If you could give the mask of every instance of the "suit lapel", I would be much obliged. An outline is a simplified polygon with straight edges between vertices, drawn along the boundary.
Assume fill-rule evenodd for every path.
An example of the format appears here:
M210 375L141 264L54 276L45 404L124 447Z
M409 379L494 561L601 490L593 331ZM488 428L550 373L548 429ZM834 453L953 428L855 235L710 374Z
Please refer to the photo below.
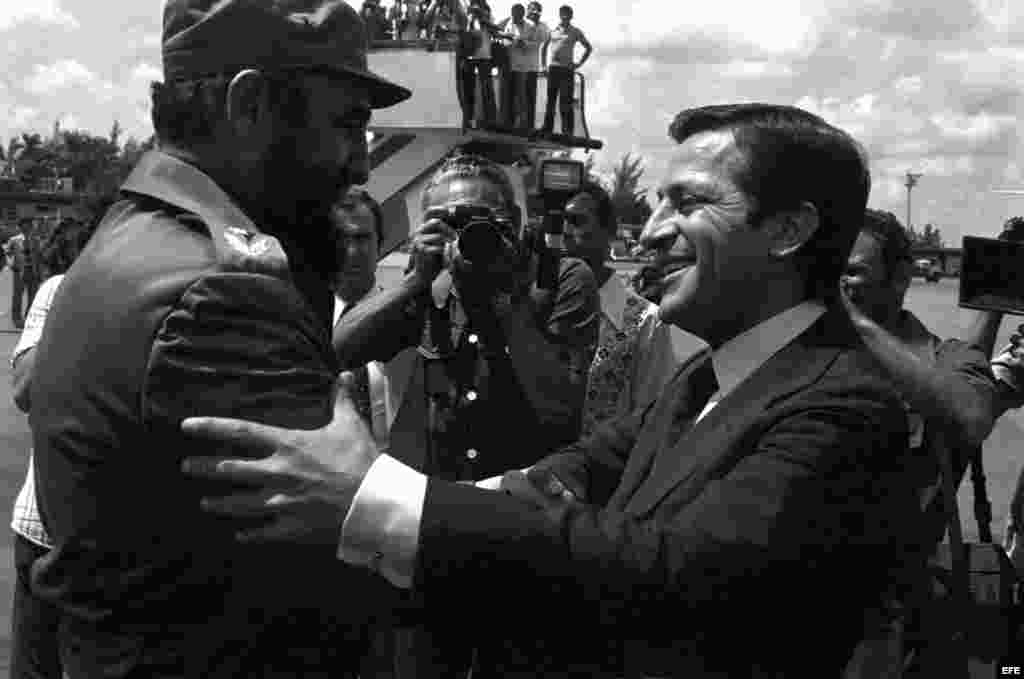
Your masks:
M621 511L648 475L656 453L672 422L672 414L686 390L688 376L705 361L710 359L710 352L700 351L684 363L677 371L675 376L668 382L655 403L651 405L644 419L644 424L629 457L619 485L609 502L609 507Z
M689 487L681 501L686 502L703 490L709 478L735 465L743 449L735 445L737 438L745 433L750 423L755 421L778 401L804 389L821 377L851 338L844 334L840 320L831 309L795 340L784 347L723 399L703 418L682 435L675 444L662 440L654 455L670 457L658 466L669 471L658 478L646 477L626 505L626 511L634 515L646 514L671 491L682 483Z

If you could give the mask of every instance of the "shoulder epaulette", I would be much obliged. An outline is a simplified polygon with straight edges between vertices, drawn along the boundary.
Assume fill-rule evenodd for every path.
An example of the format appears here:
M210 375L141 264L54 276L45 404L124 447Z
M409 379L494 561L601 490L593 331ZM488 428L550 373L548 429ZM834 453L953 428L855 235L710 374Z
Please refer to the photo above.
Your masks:
M222 230L211 229L217 249L219 262L222 268L227 271L248 272L269 275L285 279L291 277L287 257L278 239L270 235L232 226L225 226Z

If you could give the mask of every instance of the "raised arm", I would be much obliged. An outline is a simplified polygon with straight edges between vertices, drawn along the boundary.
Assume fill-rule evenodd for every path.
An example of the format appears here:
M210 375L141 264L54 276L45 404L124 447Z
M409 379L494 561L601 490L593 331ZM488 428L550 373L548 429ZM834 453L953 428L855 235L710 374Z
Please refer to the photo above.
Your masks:
M899 339L847 302L853 324L874 358L891 377L902 396L931 423L944 429L954 440L971 447L980 446L991 432L996 415L996 385L988 366L988 357L978 349L959 343L955 351L951 350L934 367L927 364Z
M332 342L341 370L350 370L375 360L385 362L391 359L407 347L414 346L419 338L417 334L422 324L422 301L429 289L429 283L424 281L416 272L411 272L397 285L365 300L348 312L334 328Z
M404 349L417 344L431 285L442 269L446 244L454 237L452 229L438 220L430 220L412 235L409 273L397 286L369 298L349 311L334 329L332 343L342 370L349 370L374 360L388 361Z

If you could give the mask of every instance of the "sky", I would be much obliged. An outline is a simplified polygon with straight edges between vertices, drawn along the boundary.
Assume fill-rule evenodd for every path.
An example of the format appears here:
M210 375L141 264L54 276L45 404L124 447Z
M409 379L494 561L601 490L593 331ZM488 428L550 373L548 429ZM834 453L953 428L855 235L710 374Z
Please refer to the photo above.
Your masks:
M913 193L912 224L934 223L949 244L957 245L963 234L996 234L1004 218L1024 212L1024 198L991 193L997 187L1024 187L1024 129L1020 125L1024 105L1024 3L1014 0L745 0L588 0L576 3L576 22L596 48L582 71L588 80L587 120L592 134L606 143L596 159L599 169L607 169L626 151L643 156L647 170L642 183L653 185L662 173L671 150L666 128L675 114L685 108L705 104L758 101L795 105L816 113L854 135L870 153L873 182L870 205L906 219L905 172L924 173ZM128 136L149 136L148 82L161 77L160 44L161 0L0 0L0 140L25 131L48 133L58 117L62 126L106 135L116 117ZM507 16L512 0L491 0L495 16ZM559 1L546 3L544 20L555 24Z

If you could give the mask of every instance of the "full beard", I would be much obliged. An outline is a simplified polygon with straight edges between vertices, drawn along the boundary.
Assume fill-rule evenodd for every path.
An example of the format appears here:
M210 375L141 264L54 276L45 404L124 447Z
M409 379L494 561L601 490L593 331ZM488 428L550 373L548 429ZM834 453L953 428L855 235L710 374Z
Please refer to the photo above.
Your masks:
M349 173L345 168L328 170L309 166L302 162L289 140L283 140L272 149L268 157L266 190L265 229L280 241L288 257L290 270L296 285L328 328L332 320L333 295L331 289L336 266L330 219L330 207L352 185Z

